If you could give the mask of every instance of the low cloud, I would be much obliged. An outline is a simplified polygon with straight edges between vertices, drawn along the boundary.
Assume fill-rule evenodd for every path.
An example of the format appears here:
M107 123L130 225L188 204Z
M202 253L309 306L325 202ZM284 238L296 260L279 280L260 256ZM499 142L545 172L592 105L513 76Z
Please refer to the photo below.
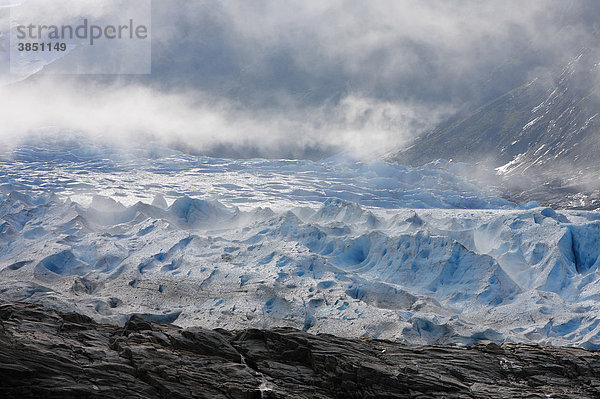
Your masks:
M327 156L340 151L347 151L361 156L378 153L403 144L410 139L412 132L433 126L443 116L439 109L433 110L408 103L391 102L350 94L338 101L298 111L275 115L265 112L252 113L240 105L193 91L168 93L139 85L66 83L51 79L5 88L0 105L0 117L4 122L0 127L0 136L5 143L17 143L34 132L61 130L85 135L92 139L124 145L136 145L144 141L153 140L191 152L221 156L311 158Z
M372 154L406 145L455 110L471 109L535 77L552 75L583 47L596 46L600 7L593 1L423 1L355 1L351 0L282 2L273 0L245 1L174 1L152 2L152 74L147 76L80 76L70 79L54 76L2 89L0 134L4 139L24 136L34 130L50 126L83 133L91 137L130 140L151 137L187 151L220 156L302 157L319 158L341 151ZM66 19L85 13L101 16L114 11L111 0L87 4L78 2L64 14ZM44 70L60 72L60 62ZM54 17L62 15L59 7Z

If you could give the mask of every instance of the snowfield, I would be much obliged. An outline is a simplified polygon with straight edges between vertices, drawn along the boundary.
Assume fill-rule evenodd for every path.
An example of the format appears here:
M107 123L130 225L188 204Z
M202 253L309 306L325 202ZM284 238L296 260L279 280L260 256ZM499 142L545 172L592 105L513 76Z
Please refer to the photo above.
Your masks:
M47 140L25 143L2 154L0 184L0 300L23 300L81 312L101 321L122 323L133 313L179 325L231 329L252 327L291 326L315 333L385 338L407 343L470 344L482 340L549 343L599 349L600 316L600 212L559 211L530 204L520 207L483 191L435 163L417 169L383 162L357 162L343 156L321 162L278 160L230 160L191 156L156 145L128 151L75 140Z

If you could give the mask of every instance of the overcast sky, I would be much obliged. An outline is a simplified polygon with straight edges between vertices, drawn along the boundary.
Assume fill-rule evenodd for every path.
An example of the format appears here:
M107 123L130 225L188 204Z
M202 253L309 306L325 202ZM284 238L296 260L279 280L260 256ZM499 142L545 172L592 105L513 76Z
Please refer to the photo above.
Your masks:
M244 0L178 1L155 0L152 4L152 75L102 79L82 76L69 84L63 79L19 85L17 93L6 93L0 116L9 122L0 128L0 134L13 136L46 126L81 131L98 137L151 136L198 152L224 156L321 157L343 150L364 153L406 145L411 139L454 112L477 106L537 76L548 77L585 47L596 47L600 6L597 1L515 1L423 0L318 1ZM77 2L77 7L56 8L57 15L69 19L79 15L117 12L113 1ZM23 112L33 106L38 110L34 118ZM56 104L60 104L62 115L56 116ZM54 102L43 101L50 96Z

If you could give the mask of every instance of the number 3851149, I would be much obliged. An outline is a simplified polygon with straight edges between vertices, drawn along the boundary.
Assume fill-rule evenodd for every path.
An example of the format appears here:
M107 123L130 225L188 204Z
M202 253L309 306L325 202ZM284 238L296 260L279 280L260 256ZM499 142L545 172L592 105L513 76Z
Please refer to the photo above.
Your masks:
M20 42L17 46L18 51L31 51L35 52L40 51L66 51L66 43L24 43Z

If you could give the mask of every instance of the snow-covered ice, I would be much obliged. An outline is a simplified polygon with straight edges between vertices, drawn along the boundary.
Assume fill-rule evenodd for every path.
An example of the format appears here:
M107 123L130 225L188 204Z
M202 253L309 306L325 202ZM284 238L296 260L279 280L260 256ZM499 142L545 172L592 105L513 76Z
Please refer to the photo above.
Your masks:
M32 301L84 313L102 321L123 322L132 312L180 325L228 328L286 326L347 336L370 336L412 343L472 343L481 339L535 342L599 348L600 252L600 213L583 211L558 211L529 204L521 207L493 196L436 164L414 168L382 162L274 160L231 160L191 156L155 144L129 151L78 140L43 141L24 143L2 154L0 186L0 299Z

